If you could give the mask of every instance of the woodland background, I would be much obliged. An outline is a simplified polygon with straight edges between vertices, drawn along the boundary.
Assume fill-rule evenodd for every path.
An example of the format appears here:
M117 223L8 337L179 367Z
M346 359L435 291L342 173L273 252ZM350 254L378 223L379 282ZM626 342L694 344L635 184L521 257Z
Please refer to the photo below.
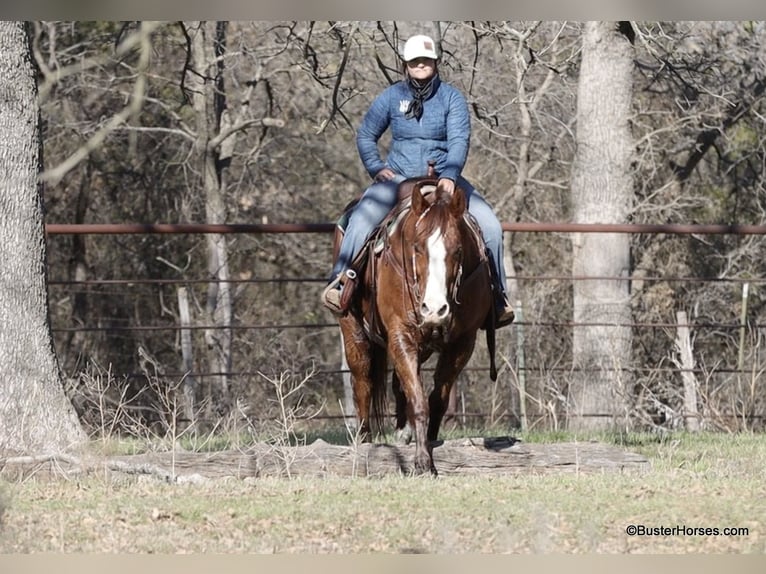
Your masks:
M465 174L493 205L502 222L570 222L582 22L291 22L195 23L36 22L33 49L39 67L45 161L45 202L47 223L205 222L212 223L330 223L370 181L355 153L355 129L375 94L400 77L397 48L411 33L425 32L441 39L440 74L466 94L472 114L472 146ZM174 393L192 400L185 417L211 428L226 419L275 416L287 392L297 412L340 416L343 391L337 329L318 298L330 268L330 234L239 234L235 235L50 235L48 241L50 308L56 350L67 381L67 391L85 424L97 428L105 406L113 408L115 426L161 420ZM741 22L635 22L632 113L634 199L629 208L629 222L763 224L766 206L764 104L766 23ZM683 424L683 374L693 374L704 428L735 430L763 426L764 354L763 235L631 235L630 306L633 321L627 409L621 424L634 428L672 428ZM507 233L513 293L523 308L523 340L519 325L498 332L503 368L497 384L489 381L483 347L460 380L460 410L483 414L480 424L519 425L518 387L523 372L529 426L557 429L566 410L572 369L572 244L567 233ZM676 343L676 312L688 312L695 370L683 372ZM199 147L204 133L210 141L231 127L237 132L211 155ZM179 292L190 301L189 340L182 341ZM195 55L216 62L207 86L194 64ZM322 325L326 327L244 328L261 325ZM742 296L744 281L750 285L745 309Z

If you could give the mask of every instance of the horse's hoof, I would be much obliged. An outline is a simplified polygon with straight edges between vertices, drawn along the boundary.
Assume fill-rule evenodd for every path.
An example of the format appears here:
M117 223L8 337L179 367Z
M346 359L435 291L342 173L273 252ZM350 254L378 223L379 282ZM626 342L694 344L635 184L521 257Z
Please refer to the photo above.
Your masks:
M416 458L414 462L412 474L417 476L428 475L434 476L434 477L438 475L437 471L430 457L422 459Z
M414 466L408 474L408 475L412 477L431 476L432 472L430 468L423 468Z
M427 468L417 469L415 473L416 476L420 476L428 478L438 478L438 472L434 466L431 466Z

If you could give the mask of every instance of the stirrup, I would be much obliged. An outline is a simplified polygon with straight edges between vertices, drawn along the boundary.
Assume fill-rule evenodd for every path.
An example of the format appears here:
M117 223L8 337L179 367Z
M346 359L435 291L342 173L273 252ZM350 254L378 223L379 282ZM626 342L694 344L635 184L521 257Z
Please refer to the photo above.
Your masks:
M341 300L341 290L342 286L341 281L342 274L339 274L336 278L331 281L323 291L321 295L321 303L334 314L338 316L342 315Z
M495 328L496 330L512 323L515 318L515 312L506 295L499 286L498 288L495 311Z
M512 323L515 318L515 314L513 308L509 305L504 305L496 318L495 323L495 329L499 329Z

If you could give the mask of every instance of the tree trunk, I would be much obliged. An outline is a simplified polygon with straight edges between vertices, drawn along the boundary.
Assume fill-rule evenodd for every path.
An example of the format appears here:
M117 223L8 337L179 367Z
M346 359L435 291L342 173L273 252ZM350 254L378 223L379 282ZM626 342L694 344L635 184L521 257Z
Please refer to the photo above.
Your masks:
M617 417L626 413L627 370L631 360L631 339L629 293L630 237L626 234L591 234L577 233L572 235L574 312L573 345L573 371L569 395L568 427L574 429L602 429L614 427ZM572 179L573 221L580 223L625 223L632 207L633 185L631 172L632 142L629 120L631 114L633 50L629 39L624 35L616 22L587 22L584 29L581 70L578 87L576 150ZM623 281L606 277L626 277ZM584 275L595 279L578 280Z
M85 331L77 330L67 335L65 344L59 347L57 354L61 368L66 372L68 368L76 369L76 365L85 364L89 361L88 345L89 341ZM69 259L68 280L76 282L88 280L87 263L86 235L74 234L71 237L71 249ZM86 160L83 166L75 201L74 216L74 224L84 224L91 198L90 193L92 188L91 167L90 160ZM85 291L78 285L74 285L71 289L70 296L72 300L71 323L79 327L88 325L88 299Z
M49 322L42 196L38 178L41 164L41 146L37 90L28 37L24 22L0 22L0 44L3 48L0 58L0 215L3 223L0 227L0 260L4 261L0 281L0 455L27 453L60 453L82 443L86 438L71 404L64 393L59 366L55 355Z
M219 157L219 151L211 143L226 122L225 113L225 97L223 89L221 52L225 44L225 27L224 23L197 22L190 24L192 73L188 77L193 96L193 104L196 118L198 162L202 169L207 223L216 224L226 223L226 210L224 198L225 187L223 172L226 158ZM232 335L231 331L233 307L228 258L228 247L226 237L221 234L207 234L209 276L213 281L209 284L206 310L208 324L213 326L204 333L208 351L208 366L213 375L213 383L219 408L226 412L230 405L229 380L231 368ZM230 149L231 141L220 147Z

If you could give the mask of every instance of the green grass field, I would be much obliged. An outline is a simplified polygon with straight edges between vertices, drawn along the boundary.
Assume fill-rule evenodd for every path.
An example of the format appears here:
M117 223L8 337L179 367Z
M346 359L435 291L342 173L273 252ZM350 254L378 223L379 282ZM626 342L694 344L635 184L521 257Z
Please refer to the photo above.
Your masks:
M289 479L225 479L197 484L166 484L153 479L95 476L50 480L32 477L19 482L0 482L0 552L257 553L676 553L764 553L766 549L766 436L757 434L712 434L655 436L639 434L604 438L648 457L652 468L644 473L513 475L498 477L418 477ZM665 535L627 535L628 525L649 528L683 527ZM524 437L527 441L573 440L572 435L539 435ZM719 528L719 535L691 533L692 528ZM747 532L732 536L724 535L723 528L747 528Z

